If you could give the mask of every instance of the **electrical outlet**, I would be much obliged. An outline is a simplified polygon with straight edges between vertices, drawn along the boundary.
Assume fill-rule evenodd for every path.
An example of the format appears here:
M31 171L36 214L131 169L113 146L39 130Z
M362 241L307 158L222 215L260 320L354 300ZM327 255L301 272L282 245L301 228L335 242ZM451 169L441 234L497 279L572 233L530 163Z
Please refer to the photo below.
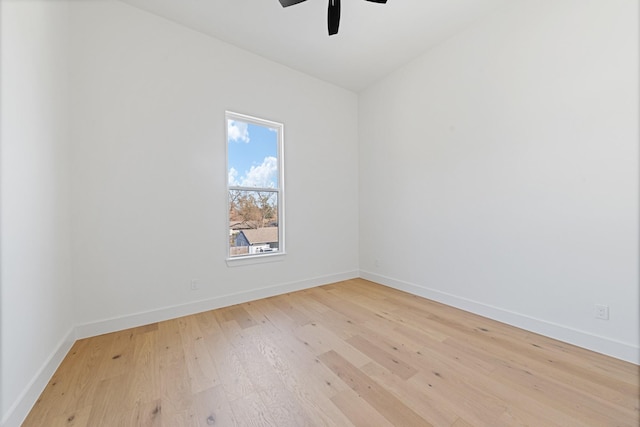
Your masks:
M609 320L609 306L600 304L596 304L595 307L595 316L597 319L608 320Z
M198 281L199 280L191 280L191 290L194 291L200 289L200 285Z

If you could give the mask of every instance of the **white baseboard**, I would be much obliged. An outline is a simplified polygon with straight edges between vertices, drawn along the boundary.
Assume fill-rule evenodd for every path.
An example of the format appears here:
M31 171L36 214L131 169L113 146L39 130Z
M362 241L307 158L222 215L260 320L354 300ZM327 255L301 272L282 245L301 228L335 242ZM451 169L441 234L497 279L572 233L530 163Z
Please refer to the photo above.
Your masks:
M177 305L140 313L83 324L76 327L76 338L81 339L149 324L211 310L232 305L306 289L326 284L357 278L359 271L351 271L337 274L318 277L246 291L219 296L214 298Z
M73 327L62 339L58 344L52 353L24 390L6 412L0 424L3 427L19 427L22 423L57 369L71 348L75 341L75 335Z
M640 365L640 348L629 344L620 342L543 320L534 318L482 303L422 286L366 271L360 271L360 277L396 289L403 291L476 314L529 331L619 359Z

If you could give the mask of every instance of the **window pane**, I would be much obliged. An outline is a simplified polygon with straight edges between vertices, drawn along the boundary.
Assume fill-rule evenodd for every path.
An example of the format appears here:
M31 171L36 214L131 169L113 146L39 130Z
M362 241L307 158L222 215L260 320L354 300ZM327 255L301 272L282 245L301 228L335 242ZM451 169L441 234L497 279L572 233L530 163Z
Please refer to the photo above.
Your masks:
M227 119L228 149L228 187L278 188L278 129L234 119Z
M279 250L278 198L278 191L259 191L230 189L229 194L229 224L230 230L229 239L230 257L276 252Z

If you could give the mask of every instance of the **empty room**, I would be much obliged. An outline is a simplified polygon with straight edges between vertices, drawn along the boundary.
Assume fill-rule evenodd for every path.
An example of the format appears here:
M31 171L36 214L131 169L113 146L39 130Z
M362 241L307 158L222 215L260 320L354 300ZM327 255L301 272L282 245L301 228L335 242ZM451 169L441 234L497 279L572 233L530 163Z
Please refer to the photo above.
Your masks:
M0 426L21 426L637 426L640 422L640 1L633 0L0 0Z

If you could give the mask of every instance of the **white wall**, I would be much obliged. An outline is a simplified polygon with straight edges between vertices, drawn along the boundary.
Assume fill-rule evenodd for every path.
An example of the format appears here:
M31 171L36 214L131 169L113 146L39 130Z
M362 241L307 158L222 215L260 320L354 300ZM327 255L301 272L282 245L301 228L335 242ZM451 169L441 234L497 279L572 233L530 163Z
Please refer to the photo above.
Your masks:
M77 3L72 9L72 75L74 242L75 278L81 336L227 304L358 275L357 95L322 82L163 19L115 1ZM230 268L225 262L228 232L226 228L225 109L285 123L286 245L288 254L278 262ZM192 278L200 281L200 291L189 290Z
M360 264L364 276L485 315L639 363L638 224L639 133L638 122L638 2L634 0L519 0L407 65L361 94L359 106L360 152ZM610 305L610 321L594 319L595 303Z
M21 422L20 415L27 411L68 349L72 339L71 332L74 322L74 308L71 281L69 203L69 137L67 99L68 16L66 3L42 1L3 1L1 5L1 54L0 106L2 113L1 133L0 244L0 294L1 331L0 374L1 378L0 421L8 426Z

